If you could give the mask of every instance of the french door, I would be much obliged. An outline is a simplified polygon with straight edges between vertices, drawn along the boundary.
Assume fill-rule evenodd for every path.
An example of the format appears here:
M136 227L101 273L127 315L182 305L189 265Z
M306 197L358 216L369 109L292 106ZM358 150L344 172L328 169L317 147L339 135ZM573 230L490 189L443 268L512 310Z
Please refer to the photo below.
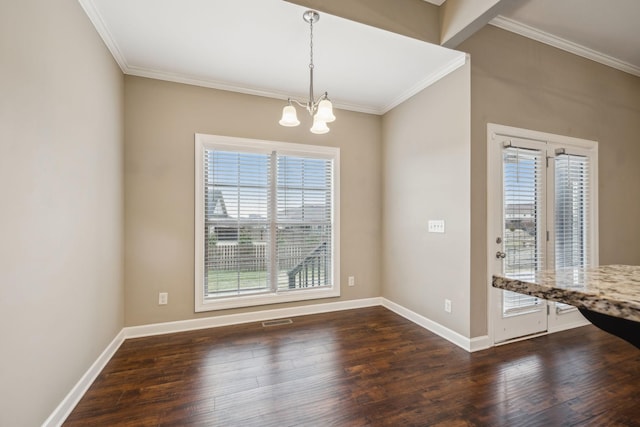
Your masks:
M489 275L498 274L521 279L533 279L536 272L548 269L590 265L597 261L596 184L597 146L594 142L489 124L488 129L488 258ZM490 323L493 327L493 340L497 343L544 332L565 329L585 322L577 310L569 306L553 303L526 295L490 288Z

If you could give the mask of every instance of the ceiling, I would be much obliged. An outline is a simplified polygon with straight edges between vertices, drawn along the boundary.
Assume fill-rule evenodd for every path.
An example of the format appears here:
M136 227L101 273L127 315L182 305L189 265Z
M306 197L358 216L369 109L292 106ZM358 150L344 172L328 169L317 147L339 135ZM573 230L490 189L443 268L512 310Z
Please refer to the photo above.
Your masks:
M309 82L309 25L301 17L307 8L280 0L79 0L124 73L284 99L291 96L303 101L308 100ZM327 14L321 13L319 22L314 25L314 64L315 98L327 91L335 107L376 114L384 113L465 63L465 54Z
M134 75L283 99L294 97L303 102L308 99L309 81L309 26L301 19L306 7L279 0L79 0L124 73ZM336 107L375 114L383 114L463 64L466 54L323 13L314 27L315 98L326 91ZM640 72L640 26L636 22L640 15L640 0L501 0L499 14L489 23L639 76ZM439 6L446 0L424 0Z

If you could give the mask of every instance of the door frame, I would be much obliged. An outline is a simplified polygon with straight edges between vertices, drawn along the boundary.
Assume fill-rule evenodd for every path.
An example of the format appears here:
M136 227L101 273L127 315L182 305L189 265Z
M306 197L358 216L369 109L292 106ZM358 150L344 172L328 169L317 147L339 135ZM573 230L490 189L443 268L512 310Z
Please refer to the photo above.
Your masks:
M557 144L589 153L591 160L591 195L590 216L592 226L590 230L591 248L591 261L594 266L599 265L598 212L598 141L577 138L492 123L487 123L487 137L486 141L487 167L486 181L487 195L486 247L487 251L486 259L487 275L486 279L487 287L487 321L489 342L491 346L495 346L495 325L494 314L496 309L495 300L492 296L492 272L495 253L494 231L489 219L502 214L497 209L497 190L491 183L495 182L498 174L502 171L502 165L497 163L499 156L495 155L494 141L497 136L544 142L555 145ZM547 331L536 335L523 337L499 343L497 345L518 341L589 324L577 311L565 322L558 322L558 315L555 310L549 310ZM550 211L547 207L547 216Z

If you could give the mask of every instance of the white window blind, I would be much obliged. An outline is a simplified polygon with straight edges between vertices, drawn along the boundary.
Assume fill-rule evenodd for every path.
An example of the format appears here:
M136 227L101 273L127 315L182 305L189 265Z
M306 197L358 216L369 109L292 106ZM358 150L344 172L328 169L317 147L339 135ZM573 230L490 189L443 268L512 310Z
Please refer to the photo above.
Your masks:
M589 265L590 242L588 238L590 194L589 183L589 157L560 153L555 156L555 260L556 268L583 266Z
M325 286L330 285L330 278L332 203L331 191L332 169L332 160L278 155L277 160L277 252L279 273L277 287L281 290Z
M197 135L196 146L196 311L255 305L339 295L338 272L336 253L338 230L337 222L338 150L334 148Z
M504 242L503 246L506 256L503 262L503 271L507 276L522 279L532 279L535 272L544 269L545 219L545 200L544 183L546 156L543 150L522 148L509 146L503 149L503 194ZM503 315L507 316L533 310L541 310L543 305L540 299L522 294L507 291L503 293Z
M208 148L205 152L205 224L204 231L206 245L205 256L204 293L208 296L226 296L268 290L267 264L266 249L270 242L269 227L269 192L270 156L265 154L228 152Z
M590 198L589 178L590 176L589 157L585 156L566 154L564 149L557 149L555 159L555 267L560 268L586 266L590 264L589 218ZM576 310L574 306L556 302L555 306L558 313Z

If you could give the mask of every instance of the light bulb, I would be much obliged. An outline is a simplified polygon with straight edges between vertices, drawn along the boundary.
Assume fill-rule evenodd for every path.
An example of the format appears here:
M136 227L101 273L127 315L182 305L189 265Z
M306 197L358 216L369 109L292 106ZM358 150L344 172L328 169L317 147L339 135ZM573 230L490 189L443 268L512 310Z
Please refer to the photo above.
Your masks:
M320 119L319 118L317 113L314 117L313 125L310 131L315 134L324 134L329 132L330 130L327 125L325 121L324 121Z
M327 99L323 99L318 106L317 114L319 119L327 123L333 122L336 118L333 113L332 107L332 103Z
M300 122L297 117L297 113L295 107L291 105L288 105L283 108L283 112L281 120L279 122L280 125L288 127L292 127L299 126Z

